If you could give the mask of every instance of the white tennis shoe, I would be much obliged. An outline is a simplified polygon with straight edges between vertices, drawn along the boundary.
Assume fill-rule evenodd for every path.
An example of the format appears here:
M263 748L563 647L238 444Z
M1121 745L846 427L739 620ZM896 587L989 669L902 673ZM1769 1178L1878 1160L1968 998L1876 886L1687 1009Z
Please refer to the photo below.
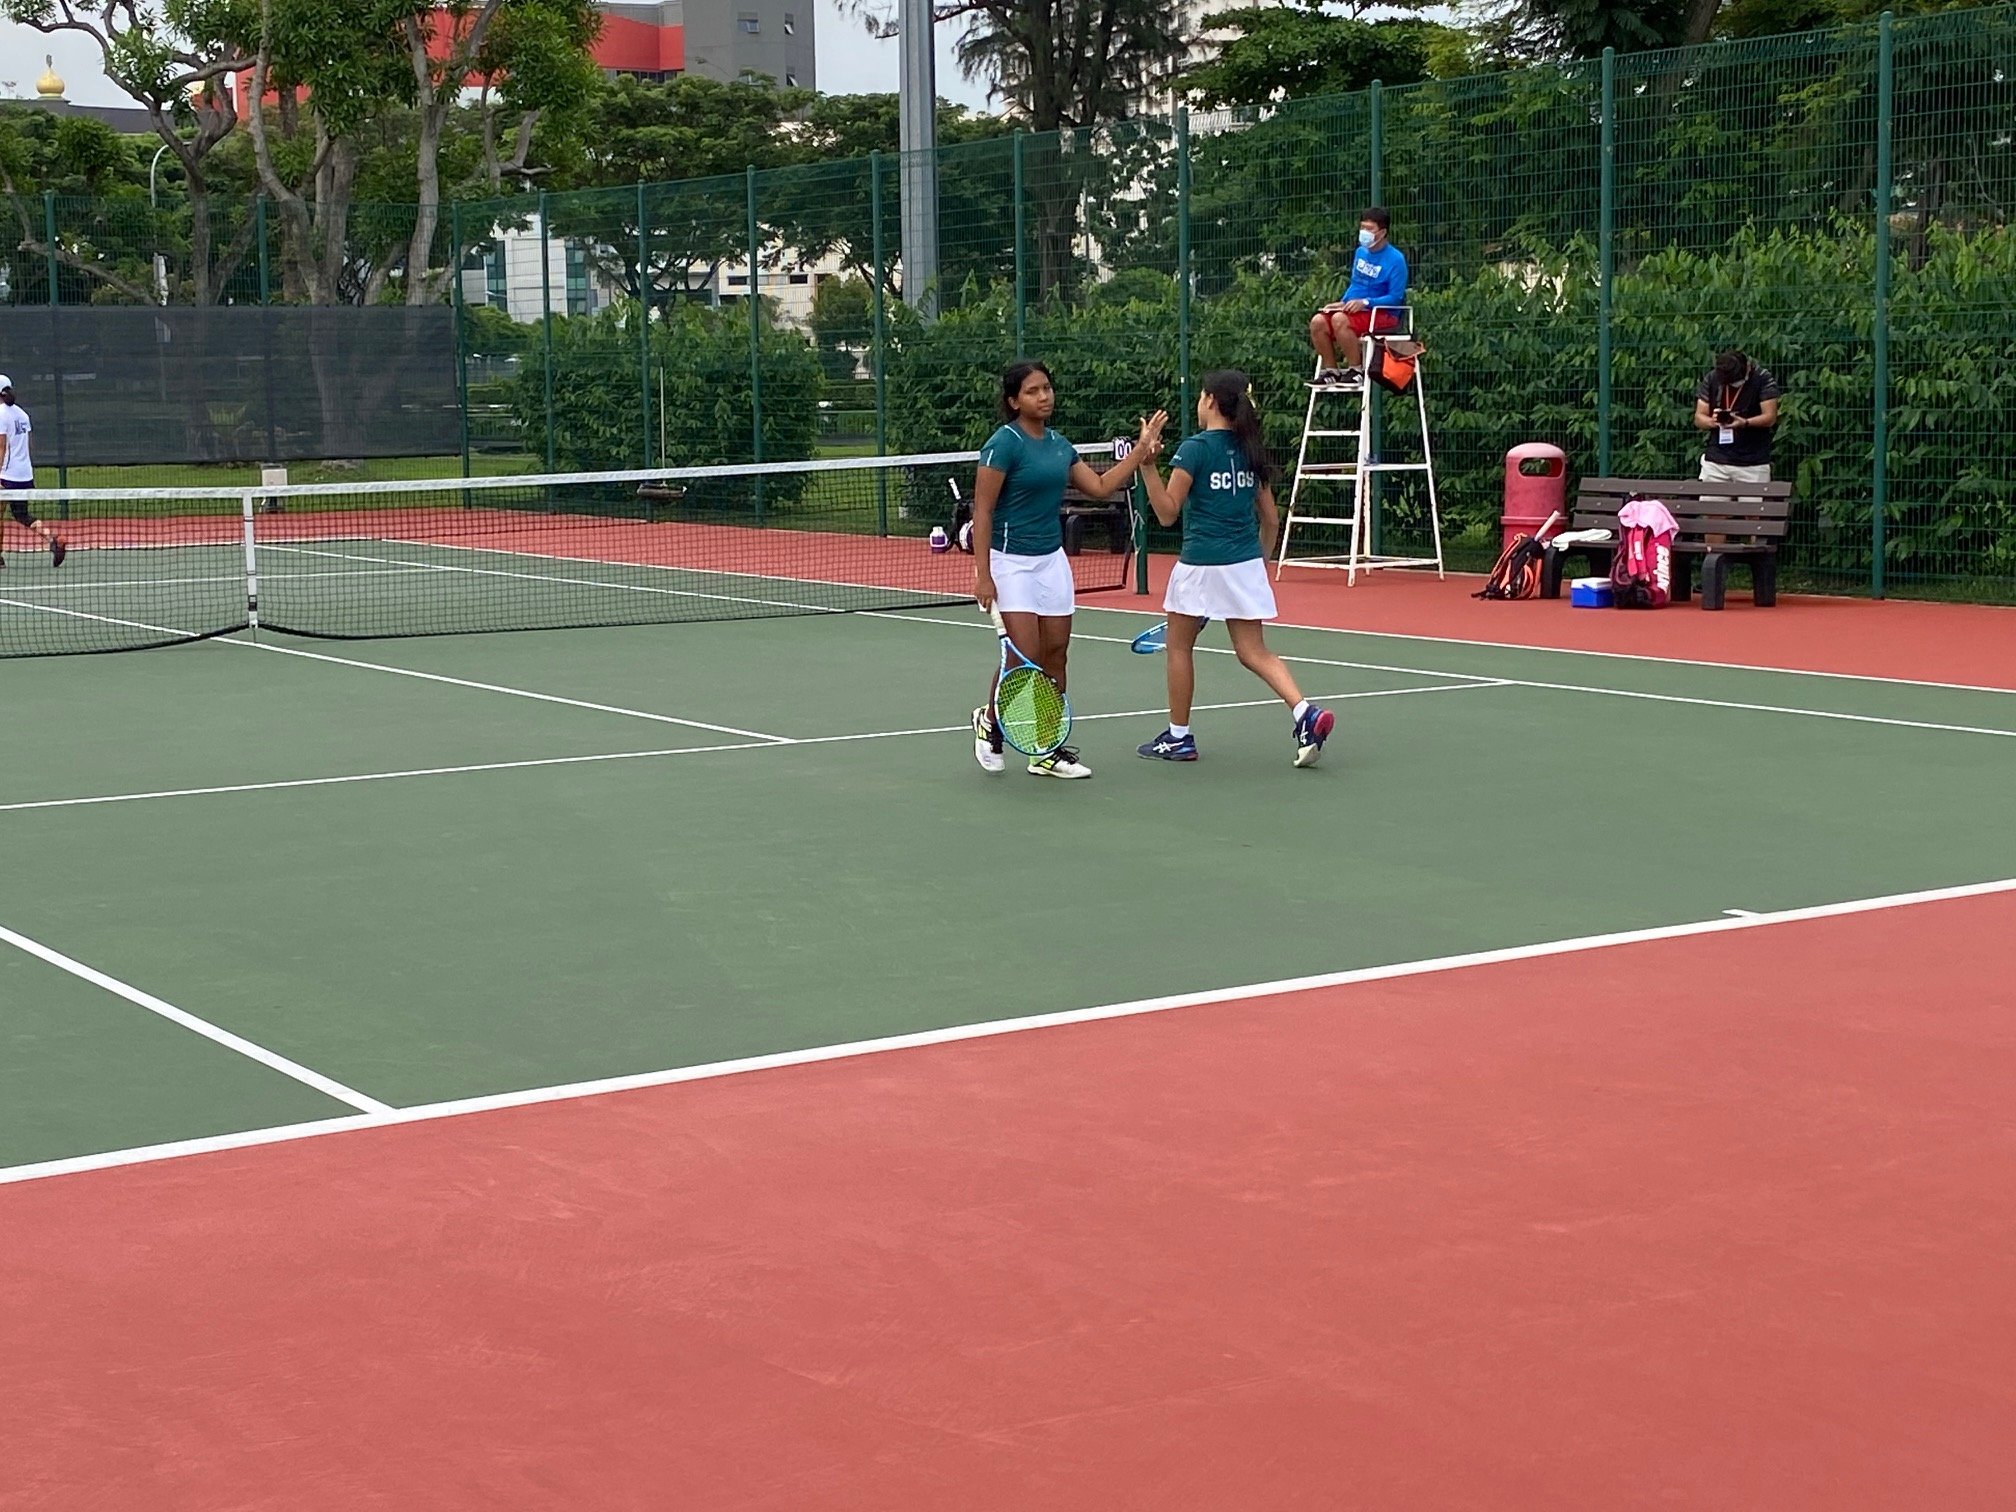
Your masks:
M1091 769L1080 761L1078 751L1066 745L1046 756L1033 759L1028 763L1029 774L1064 779L1078 779L1089 778L1092 774Z
M1005 758L1002 751L1002 743L989 709L983 705L973 710L974 756L980 767L991 774L1005 771Z

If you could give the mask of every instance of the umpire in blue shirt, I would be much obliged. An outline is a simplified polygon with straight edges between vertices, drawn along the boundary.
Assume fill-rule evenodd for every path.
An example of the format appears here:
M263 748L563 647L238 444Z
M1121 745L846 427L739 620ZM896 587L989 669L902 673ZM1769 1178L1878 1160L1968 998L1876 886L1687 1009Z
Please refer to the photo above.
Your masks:
M1339 300L1320 309L1310 320L1310 338L1320 360L1317 383L1350 383L1362 380L1363 342L1368 335L1405 328L1397 309L1405 304L1409 276L1406 258L1389 242L1390 215L1383 207L1367 208L1359 217L1358 244L1353 257L1351 277ZM1348 352L1352 363L1348 369L1338 367L1338 352Z

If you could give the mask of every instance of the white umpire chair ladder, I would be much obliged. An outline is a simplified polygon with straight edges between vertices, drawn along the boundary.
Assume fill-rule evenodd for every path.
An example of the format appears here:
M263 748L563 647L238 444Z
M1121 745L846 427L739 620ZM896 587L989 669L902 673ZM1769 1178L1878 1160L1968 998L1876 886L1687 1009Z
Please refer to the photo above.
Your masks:
M1312 374L1308 407L1277 556L1276 579L1288 566L1344 570L1351 586L1359 573L1385 568L1433 568L1443 576L1443 552L1425 398L1425 361L1419 357L1412 389L1416 400L1421 460L1409 462L1375 461L1368 370L1372 343L1361 342L1359 378L1355 383L1320 383ZM1418 472L1425 476L1433 556L1411 556L1377 553L1372 538L1372 488L1378 474ZM1341 440L1355 443L1349 461L1310 461L1313 440L1319 453L1329 448L1321 444ZM1291 553L1298 531L1307 539L1312 527L1323 528L1317 551L1298 556ZM1319 407L1354 406L1356 415L1342 414L1337 425L1319 424ZM1412 309L1397 306L1404 329L1378 332L1381 337L1412 338ZM1335 530L1345 531L1343 553L1336 551Z

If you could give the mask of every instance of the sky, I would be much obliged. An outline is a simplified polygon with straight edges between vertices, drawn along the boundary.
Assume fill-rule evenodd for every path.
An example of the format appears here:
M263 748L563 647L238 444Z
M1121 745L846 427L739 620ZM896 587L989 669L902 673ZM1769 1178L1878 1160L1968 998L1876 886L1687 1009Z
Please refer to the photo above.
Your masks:
M0 22L0 97L33 97L35 80L42 74L44 54L53 53L69 99L84 104L129 104L122 93L105 78L95 44L88 39L66 35L46 37L16 23ZM871 39L859 19L842 11L836 0L816 0L818 87L826 93L894 92L898 85L898 41ZM953 38L950 26L938 28L938 94L975 109L986 109L985 90L962 79L952 56Z

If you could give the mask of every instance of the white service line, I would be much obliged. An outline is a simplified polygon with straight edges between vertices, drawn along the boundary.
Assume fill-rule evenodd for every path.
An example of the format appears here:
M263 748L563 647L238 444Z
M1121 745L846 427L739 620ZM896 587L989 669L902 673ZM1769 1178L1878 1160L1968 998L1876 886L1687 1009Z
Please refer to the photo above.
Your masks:
M226 636L218 638L218 644L241 646L257 650L465 688L617 715L775 744L795 743L787 737L629 708L598 703L503 685L491 684L408 668L371 662L269 643Z
M787 737L534 691L464 679L243 638L228 632L209 637L209 643L267 652L543 702L777 744L794 743ZM187 639L188 631L43 604L34 604L0 598L0 603L53 614L150 631Z
M317 777L2 803L0 813L96 806L157 800L333 786L394 780L773 749L789 746L817 746L967 732L971 724L961 724L843 734L784 740L769 739L698 746L526 759ZM1315 702L1324 703L1458 691L1497 685L1486 681L1320 695ZM1166 708L1157 708L1075 716L1077 722L1166 716ZM1197 713L1277 705L1277 698L1195 705Z
M370 1129L404 1125L895 1052L1276 995L1414 977L1659 941L1689 938L2016 892L2016 877L1734 917L1725 917L1522 945L968 1025L658 1071L459 1099L352 1117L343 1117L0 1168L2 1185Z
M293 779L7 803L0 805L0 813L127 803L154 800L330 786L460 774L684 756L735 750L764 750L776 748L781 742L765 740L713 745L531 759Z
M0 926L0 940L34 957L326 1095L374 1117L394 1113L393 1107L145 992L13 930Z

